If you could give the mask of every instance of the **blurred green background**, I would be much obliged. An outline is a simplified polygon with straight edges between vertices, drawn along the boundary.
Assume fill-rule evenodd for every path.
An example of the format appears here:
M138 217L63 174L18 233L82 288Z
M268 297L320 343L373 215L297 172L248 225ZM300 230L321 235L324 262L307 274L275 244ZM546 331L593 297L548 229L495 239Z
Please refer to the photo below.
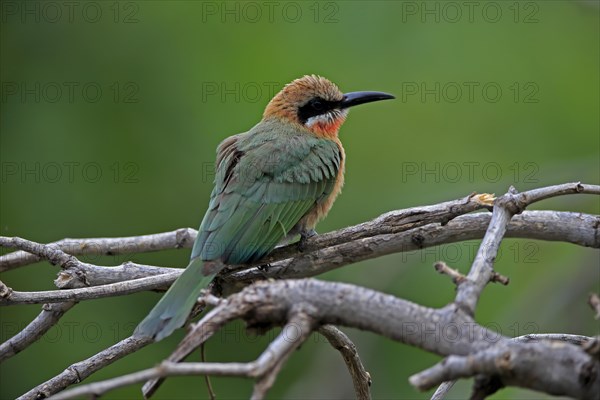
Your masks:
M572 181L600 183L599 94L599 11L597 2L558 1L436 2L355 1L341 2L231 2L157 1L35 2L1 1L1 162L0 229L3 236L18 236L45 243L63 238L137 235L198 226L210 195L215 147L225 137L246 130L259 121L266 103L282 85L305 74L321 74L338 84L343 91L380 90L397 94L397 100L354 108L341 132L347 155L346 186L329 216L317 229L324 232L365 221L386 211L454 199L475 191L502 194L512 184L519 190ZM507 336L537 332L557 332L598 335L598 326L586 302L589 291L600 292L599 251L572 245L523 240L505 240L496 269L512 279L508 287L492 285L485 290L476 320ZM75 363L126 337L160 297L154 292L82 303L69 312L42 340L0 366L0 398L13 398ZM447 279L436 274L431 265L440 258L466 273L473 257L477 241L361 262L318 278L358 284L429 306L441 307L453 299L454 289ZM340 356L317 336L292 356L268 397L275 399L352 399L352 384ZM356 344L373 379L372 393L376 399L426 399L432 394L416 392L406 379L441 358L365 332L345 329ZM257 356L273 336L248 336L240 323L233 323L209 342L206 352L210 361L247 361ZM93 381L150 367L169 354L183 334L178 334L117 362L88 379ZM51 290L57 269L45 262L1 274L1 279L16 290ZM189 249L156 253L86 259L106 266L129 260L163 266L186 266ZM206 392L202 378L170 378L157 394L156 399L205 398ZM40 305L1 308L1 340L8 339L39 313ZM533 208L600 213L598 197L572 195L537 204ZM224 378L212 380L219 399L248 398L251 381ZM545 398L538 393L510 388L492 396L497 399ZM106 398L140 398L139 386L111 392ZM465 398L471 390L469 380L453 388L450 398Z

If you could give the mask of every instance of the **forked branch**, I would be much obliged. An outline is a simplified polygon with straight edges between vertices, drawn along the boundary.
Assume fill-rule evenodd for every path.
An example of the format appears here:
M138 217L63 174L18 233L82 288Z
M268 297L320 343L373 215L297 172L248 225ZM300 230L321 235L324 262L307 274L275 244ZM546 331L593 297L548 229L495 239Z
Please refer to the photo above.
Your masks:
M360 328L447 357L443 362L410 378L418 389L427 389L448 380L433 396L442 399L455 378L477 376L474 395L482 398L504 386L512 385L579 398L597 398L600 393L599 339L558 334L513 339L503 337L476 324L473 317L480 295L489 282L509 283L492 267L503 237L515 237L568 242L600 249L599 216L551 211L524 211L530 204L550 197L577 193L600 194L600 186L569 183L519 193L513 189L496 200L490 195L472 195L451 202L390 212L371 221L308 239L300 253L295 244L279 248L254 265L232 266L218 276L217 292L204 294L203 302L214 306L190 331L170 357L158 367L60 392L115 361L151 343L147 340L128 338L83 361L73 364L60 374L23 395L22 400L46 397L61 392L56 398L69 398L85 394L97 396L115 388L146 381L143 394L150 397L165 377L175 375L215 375L244 376L256 380L252 398L263 399L290 354L313 332L319 332L341 353L353 379L356 394L359 399L370 399L370 379L351 340L333 325ZM125 238L67 239L46 245L18 238L0 237L0 246L20 250L0 257L0 272L44 260L61 268L55 283L60 290L40 292L20 292L0 283L0 305L47 303L38 317L21 332L0 346L0 361L10 357L36 341L78 301L129 294L144 290L165 290L182 270L127 262L115 267L100 266L82 262L75 256L95 254L110 255L191 247L197 231L185 228L170 232ZM442 262L437 265L439 271L452 277L457 286L456 301L441 309L428 308L368 289L339 283L301 280L250 283L268 278L287 279L311 277L342 266L387 254L417 250L431 246L483 237L483 241L468 274L462 275ZM262 329L283 325L283 330L258 359L250 363L178 363L214 334L221 326L234 319L241 319ZM459 330L459 340L435 340L419 331L424 326L445 329L451 326ZM293 341L281 335L293 328L298 332ZM600 313L600 301L592 295L589 303ZM216 298L221 293L235 293L226 299ZM483 209L492 209L492 213L468 213ZM565 377L559 382L552 382L552 376Z

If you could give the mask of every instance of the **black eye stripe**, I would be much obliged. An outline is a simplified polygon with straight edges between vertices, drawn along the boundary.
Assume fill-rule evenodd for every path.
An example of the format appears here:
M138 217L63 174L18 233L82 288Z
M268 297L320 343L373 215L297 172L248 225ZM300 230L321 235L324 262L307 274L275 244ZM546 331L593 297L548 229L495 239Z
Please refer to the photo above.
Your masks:
M325 100L321 98L317 97L310 100L304 105L298 109L298 117L301 123L305 123L310 118L315 116L324 114L338 107L340 102Z

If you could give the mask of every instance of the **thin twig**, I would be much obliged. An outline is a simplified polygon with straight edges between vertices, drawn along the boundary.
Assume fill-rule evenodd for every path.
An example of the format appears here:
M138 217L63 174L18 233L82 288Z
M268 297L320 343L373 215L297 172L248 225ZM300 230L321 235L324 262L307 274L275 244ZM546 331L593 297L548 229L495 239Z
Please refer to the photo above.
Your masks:
M529 334L513 338L514 341L524 342L524 343L540 341L553 341L570 343L578 346L582 346L592 340L593 338L587 336L570 334L556 333L547 333L543 334Z
M272 386L281 369L294 350L296 350L310 335L313 329L314 323L314 319L303 311L296 311L274 341L268 347L258 361L261 366L254 373L258 378L253 389L251 400L260 400L264 399L268 391Z
M577 182L536 189L520 193L518 193L512 186L506 194L495 200L491 221L474 260L465 282L458 287L456 299L456 303L463 307L473 315L482 291L486 284L492 279L494 262L501 242L507 230L507 226L514 215L522 213L527 206L535 202L550 198L567 194L583 193L588 194L600 194L600 186L592 185L585 185Z
M445 399L446 395L455 384L458 381L454 380L443 382L438 386L438 387L434 393L431 398L431 400L441 400Z
M66 253L73 255L104 255L109 256L123 254L140 253L170 249L181 248L191 248L197 234L196 230L189 228L181 228L174 231L147 235L128 237L102 238L70 239L63 239L59 241L48 244L48 245L61 250ZM37 262L43 259L48 259L38 253L23 251L17 251L0 257L0 272L4 272L16 268Z
M467 278L457 270L450 268L444 261L439 261L434 264L434 268L438 273L449 276L454 284L458 285L464 281Z
M442 355L449 356L444 362L411 378L411 383L424 390L444 381L477 374L499 374L504 384L524 387L558 395L565 395L578 398L594 398L600 391L600 362L591 358L580 346L543 340L530 342L515 341L497 334L477 324L467 313L453 305L438 309L427 308L378 292L353 285L307 279L257 283L230 297L222 304L211 310L212 317L203 319L186 337L200 343L210 336L206 331L215 332L210 321L228 320L237 315L253 326L279 325L288 315L304 315L310 326L335 323L371 331L401 342ZM285 328L271 345L251 367L253 378L262 377L282 360L281 354L290 354L300 341L290 341L289 332ZM449 336L425 335L420 331L406 328L409 323L411 327L437 327L442 331L448 327L463 334ZM304 323L294 321L294 332L303 337L311 333ZM303 314L293 314L302 305ZM288 326L292 324L293 318L289 319Z
M247 363L174 363L166 360L156 367L107 380L84 385L60 393L50 398L52 400L64 400L84 396L92 396L96 397L114 389L146 381L150 379L164 378L168 376L195 375L234 376L256 378L260 381L264 376L274 380L273 374L278 364L283 364L292 352L306 340L312 329L312 320L305 314L299 313L291 316L290 321L284 328L280 334L255 361ZM298 332L298 336L291 338L289 335L291 327ZM268 387L264 386L265 394Z
M207 391L210 399L215 400L216 399L216 395L214 391L211 382L210 377L208 374L204 376L205 383L207 387ZM206 364L205 349L205 343L203 343L200 347L201 362Z
M510 283L510 279L507 277L500 274L493 270L490 278L490 282L495 283L499 283L505 286L506 286Z
M68 390L64 391L49 398L49 400L62 400L75 398L85 396L97 397L111 390L139 383L152 378L160 378L169 376L196 375L233 376L248 377L256 366L251 363L174 363L165 361L156 367L121 376L119 377L84 385Z
M227 300L223 300L214 308L205 314L196 324L192 324L190 329L184 338L180 342L175 350L166 360L172 362L180 362L202 344L206 342L214 333L228 322L240 317L244 315L251 308L251 304L239 304L238 307L230 307L230 302ZM155 391L159 388L163 380L158 377L149 380L143 385L142 392L145 398L151 397Z
M332 325L325 325L317 329L319 333L324 336L333 347L340 352L349 371L351 376L356 396L360 400L366 400L371 399L370 387L372 382L370 374L365 370L355 345L341 330Z
M578 346L582 346L590 342L592 338L580 335L562 334L529 334L513 338L512 340L526 343L530 342L545 341L555 341L571 343ZM449 391L457 381L455 379L450 381L446 381L441 383L432 396L430 400L443 400Z
M79 383L93 373L131 353L135 352L151 343L151 339L129 337L112 346L80 362L73 364L65 369L63 372L49 380L35 387L18 398L17 400L34 400L48 397L75 383Z
M27 292L11 291L5 296L0 297L0 306L6 306L22 304L55 303L69 301L78 301L110 297L125 295L148 290L159 288L170 285L182 272L172 273L142 278L128 281L105 285L83 288L63 290L47 291Z
M446 223L457 216L491 206L491 196L486 194L474 195L465 198L439 204L389 212L378 217L371 221L319 236L307 240L305 247L306 251L311 251L360 238L392 233L436 222ZM197 233L193 228L181 228L170 232L129 237L74 239L65 239L49 244L67 253L74 255L112 255L138 253L176 248L191 248ZM575 183L571 183L528 191L526 204L560 195L576 193L600 194L600 186ZM19 251L0 256L0 272L2 272L39 261L42 257L22 251ZM267 257L257 262L265 264L286 258L296 253L296 246L290 245L275 250Z
M62 316L76 304L75 302L62 302L64 303L43 304L41 313L29 324L21 331L0 345L0 363L20 352L39 339L51 328L59 321Z
M333 246L342 243L353 242L364 238L397 233L434 223L440 223L444 225L458 216L478 210L490 208L492 204L489 194L473 194L466 197L438 204L393 211L383 214L372 220L332 232L318 235L307 240L303 247L303 252L309 252ZM293 244L276 249L266 257L253 264L257 265L271 263L291 257L297 254L297 246Z
M518 203L513 197L515 195L509 191L506 195L496 199L490 223L478 250L466 280L458 287L455 302L472 315L474 315L475 309L485 285L491 280L493 272L493 264L497 255L501 242L506 232L507 226L514 214L524 211L513 206Z
M462 215L443 225L434 223L393 234L380 235L344 242L344 236L336 236L340 232L346 232L345 236L351 236L347 231L353 227L323 235L336 237L317 241L318 251L298 253L295 245L286 246L283 255L292 250L296 251L294 258L272 263L268 269L244 266L232 266L229 271L223 274L224 282L249 282L266 277L285 277L296 278L313 276L360 260L398 252L406 252L447 243L480 238L490 221L490 215L486 213ZM563 241L590 247L600 248L600 236L596 234L599 217L577 213L546 211L528 211L520 215L515 216L508 227L507 237L529 238L533 239ZM75 288L101 285L179 271L177 268L158 267L126 262L118 266L105 267L84 263L76 259L60 271L55 283L61 289ZM54 251L52 245L44 245L21 239L22 243L43 247L47 246L49 251ZM339 253L349 255L341 261ZM141 242L140 247L147 246L147 242ZM373 234L378 231L370 225ZM281 252L283 249L276 249L275 253ZM309 242L318 240L312 237ZM333 243L332 247L323 247ZM87 249L95 250L93 246ZM408 211L404 215L411 215Z
M212 320L242 317L259 325L267 322L278 324L289 314L291 305L310 303L311 311L307 314L321 323L339 323L373 331L396 340L442 355L457 354L466 358L470 354L481 354L490 347L489 336L498 336L474 323L471 317L484 286L492 279L494 255L503 236L540 238L546 240L562 240L590 247L599 247L598 216L552 212L522 212L527 205L546 198L569 193L600 193L600 187L575 183L538 189L520 194L512 192L496 200L493 214L461 215L490 205L490 195L477 195L451 202L389 213L366 223L309 239L302 254L298 254L296 245L291 245L275 250L268 260L274 260L270 267L260 270L260 278L267 276L279 277L310 276L357 261L397 251L407 251L441 243L467 239L469 235L479 237L489 222L489 228L465 283L460 285L457 300L458 308L452 304L439 310L429 309L390 296L382 298L379 294L328 282L326 286L320 287L309 280L296 283L289 281L281 288L277 282L259 284L217 305ZM538 346L546 366L564 358L570 362L571 368L558 371L568 377L562 385L543 387L544 376L535 376L536 384L524 379L528 371L518 370L519 374L503 378L507 383L584 398L588 393L597 394L600 377L590 376L590 386L581 386L582 377L573 378L581 364L589 362L589 353L581 354L572 349L563 354L543 341L539 343L519 343L512 341L515 352L521 357L518 346ZM118 358L135 346L124 341L99 354L70 367L62 374L35 389L35 396L55 393L112 362L113 354ZM459 326L469 324L469 341L433 342L424 335L408 333L399 323L439 324L442 328L450 323ZM77 259L52 246L34 247L28 250L42 254L53 263L67 270L79 267ZM213 334L192 329L172 357L180 359ZM248 282L256 267L243 271L228 272L221 277L223 282ZM21 239L0 237L0 245L15 247L32 246ZM0 286L0 296L15 299L23 293ZM457 231L458 227L471 222L483 224L478 230ZM264 387L270 387L275 376L263 375ZM436 239L435 233L452 234L459 238ZM501 349L507 339L502 338L492 347ZM110 361L95 358L106 352L110 353ZM277 370L283 366L283 361L276 361L270 367ZM541 220L539 225L533 225L536 216ZM85 272L81 281L87 284ZM59 295L54 301L65 301ZM267 391L259 388L259 396ZM83 288L88 291L98 288Z
M48 261L54 265L58 265L64 268L74 265L82 264L77 258L64 252L55 245L50 244L46 245L41 244L17 237L8 237L0 236L0 247L13 248L21 249L22 250L33 255L38 259L43 259Z

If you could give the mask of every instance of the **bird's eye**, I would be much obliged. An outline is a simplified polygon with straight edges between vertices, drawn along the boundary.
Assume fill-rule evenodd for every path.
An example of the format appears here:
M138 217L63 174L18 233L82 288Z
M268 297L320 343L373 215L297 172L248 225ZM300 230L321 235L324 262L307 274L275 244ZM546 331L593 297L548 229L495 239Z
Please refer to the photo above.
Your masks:
M313 100L312 99L311 105L314 110L318 111L322 111L324 108L324 103L317 99Z
M299 120L303 123L307 121L310 118L318 115L322 115L337 107L337 102L328 101L320 97L314 97L298 108L298 116Z

